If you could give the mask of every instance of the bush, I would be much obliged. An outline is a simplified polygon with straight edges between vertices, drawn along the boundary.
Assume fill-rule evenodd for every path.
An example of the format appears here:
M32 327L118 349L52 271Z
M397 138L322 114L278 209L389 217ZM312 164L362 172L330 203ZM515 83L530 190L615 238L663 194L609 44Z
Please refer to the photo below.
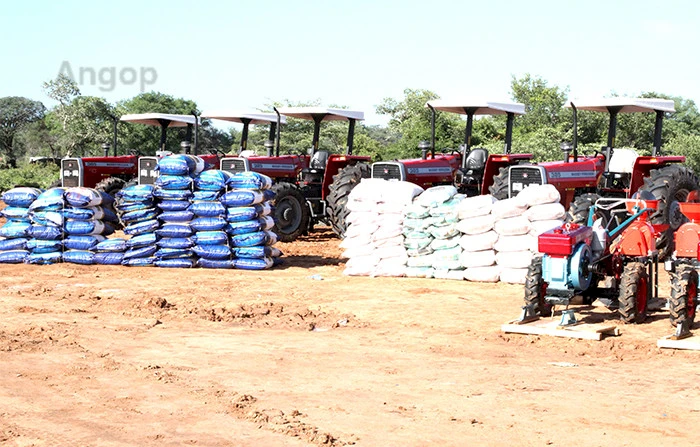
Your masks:
M46 189L54 182L60 178L60 170L58 166L52 165L41 166L34 164L27 164L18 168L4 169L0 169L0 193L1 193L14 187L23 186L38 187L36 188Z

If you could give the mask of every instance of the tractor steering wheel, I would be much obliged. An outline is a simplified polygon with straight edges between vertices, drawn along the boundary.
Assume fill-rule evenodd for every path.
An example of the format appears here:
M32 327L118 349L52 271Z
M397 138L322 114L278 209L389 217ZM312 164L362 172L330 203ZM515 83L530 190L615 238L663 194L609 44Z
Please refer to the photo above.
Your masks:
M210 148L209 150L211 154L224 157L227 155L223 150L216 148Z
M139 156L139 157L144 155L138 150L136 149L132 149L129 151L130 155Z

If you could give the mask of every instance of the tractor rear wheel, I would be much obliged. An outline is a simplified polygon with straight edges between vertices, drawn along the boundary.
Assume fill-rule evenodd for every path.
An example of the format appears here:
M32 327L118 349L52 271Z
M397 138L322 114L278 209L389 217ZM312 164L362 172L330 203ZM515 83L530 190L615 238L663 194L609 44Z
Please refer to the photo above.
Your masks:
M95 189L106 193L113 197L114 197L116 193L125 187L126 183L124 180L116 177L109 177L104 179L95 185Z
M686 264L682 264L677 267L676 272L672 274L671 283L671 294L669 302L670 320L673 326L686 322L689 330L694 322L696 313L698 285L698 273L692 265Z
M646 270L645 265L639 262L630 262L625 265L623 270L619 293L619 309L620 319L626 323L638 323L643 321L646 317L649 292L649 277Z
M493 176L493 184L489 187L489 191L493 197L499 200L508 199L509 183L509 172L510 166L499 168L499 173Z
M276 234L279 241L284 242L291 242L297 239L309 229L310 212L304 196L296 185L285 182L280 182L273 185L272 189L275 193L274 206L275 206L274 217L275 225L272 230Z
M347 219L349 212L347 208L348 197L350 193L359 182L364 178L369 178L371 175L370 167L365 163L358 163L354 165L349 165L340 170L337 174L333 176L333 181L330 186L330 191L327 200L327 210L332 228L338 237L343 238L347 229Z
M671 165L650 171L650 176L644 179L644 184L639 191L650 191L659 202L657 211L651 217L651 223L656 224L669 224L669 228L661 234L656 243L656 247L659 251L659 258L663 260L671 255L674 249L674 243L673 234L685 220L678 203L686 200L689 193L700 188L697 176L687 167L678 165Z
M545 302L545 296L547 286L542 277L542 256L535 256L532 260L527 272L525 283L525 294L524 299L526 305L533 305L535 313L541 316L549 316L551 313L551 305Z
M566 217L566 221L582 225L587 225L591 206L601 197L595 193L585 193L576 197L569 207Z

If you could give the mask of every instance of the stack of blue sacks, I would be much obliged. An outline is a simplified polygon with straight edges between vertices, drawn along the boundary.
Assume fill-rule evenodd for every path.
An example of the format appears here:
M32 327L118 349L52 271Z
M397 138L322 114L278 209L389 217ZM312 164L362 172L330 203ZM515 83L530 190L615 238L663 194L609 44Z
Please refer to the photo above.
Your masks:
M30 253L25 260L26 263L35 264L52 264L61 262L63 249L64 223L63 211L65 204L64 193L66 189L61 187L49 189L41 193L32 203L29 208L29 217L31 224L28 230L30 238L27 243L27 247Z
M123 189L116 194L117 198L116 207L120 219L124 228L123 233L131 237L127 240L117 240L113 242L105 241L99 244L97 248L98 254L95 259L97 263L115 264L121 256L120 264L128 266L153 266L156 259L154 255L157 250L156 242L158 237L156 231L160 225L157 217L161 210L155 206L154 192L156 188L152 185L132 185ZM98 253L105 253L103 256Z
M194 196L193 191L194 178L204 167L201 158L184 154L176 154L161 158L158 163L159 176L156 180L154 195L157 199L157 205L161 211L159 218L161 225L156 231L158 237L157 244L157 250L154 254L156 266L176 268L194 267L196 263L196 257L192 248L193 244L191 237L194 233L191 223L194 217L194 213L190 210L191 200Z
M66 204L62 212L64 219L64 228L66 235L63 241L64 251L62 257L64 262L90 265L95 263L95 251L98 244L105 241L105 237L114 233L119 218L110 210L115 199L106 193L91 188L79 187L66 189L64 196Z
M224 230L227 225L226 216L226 209L219 199L226 189L231 176L228 172L219 170L209 170L201 173L196 177L194 182L195 186L194 197L191 209L195 216L191 224L195 232L192 239L195 244L193 249L199 258L197 263L199 267L210 268L233 268L232 254L228 235Z
M9 190L2 194L2 200L5 202L6 206L0 213L6 219L6 223L0 228L0 263L21 263L25 261L29 255L27 248L29 237L29 230L31 226L29 215L29 207L37 198L41 193L40 189L24 187L18 187Z
M221 197L221 202L226 208L227 212L226 217L227 223L226 228L233 251L235 268L251 270L260 270L270 268L278 262L282 252L271 246L277 242L277 235L270 230L274 225L272 214L273 209L270 203L275 194L271 191L272 179L262 174L254 172L240 172L232 175L228 183L232 189Z

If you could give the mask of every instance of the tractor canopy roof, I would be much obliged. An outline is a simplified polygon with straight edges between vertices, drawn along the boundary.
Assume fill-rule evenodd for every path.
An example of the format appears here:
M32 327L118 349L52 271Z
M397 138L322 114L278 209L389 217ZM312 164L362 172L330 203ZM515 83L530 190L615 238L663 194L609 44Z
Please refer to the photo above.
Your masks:
M511 113L521 115L525 114L525 104L508 102L497 102L474 100L449 100L437 99L426 102L426 107L430 104L434 109L452 113L462 114L466 115L472 110L474 115L495 115Z
M353 111L345 109L339 109L319 107L282 107L277 109L279 110L280 114L300 119L313 120L315 116L323 116L322 121L339 120L348 120L352 119L357 120L364 120L364 113L360 111Z
M250 112L232 111L212 111L202 113L201 117L226 121L242 123L246 120L251 124L260 124L277 123L277 115L273 113ZM286 124L286 118L281 115L280 120L280 124Z
M129 114L121 116L120 121L157 126L174 127L184 127L188 125L195 125L195 119L194 115L169 114L159 113L146 113L144 114Z
M673 100L662 99L658 98L639 98L617 97L604 98L589 100L577 100L567 102L566 107L571 107L571 102L573 102L574 106L579 110L583 110L609 113L611 108L615 109L619 108L618 113L646 112L651 113L658 111L667 112L675 112L675 105Z

